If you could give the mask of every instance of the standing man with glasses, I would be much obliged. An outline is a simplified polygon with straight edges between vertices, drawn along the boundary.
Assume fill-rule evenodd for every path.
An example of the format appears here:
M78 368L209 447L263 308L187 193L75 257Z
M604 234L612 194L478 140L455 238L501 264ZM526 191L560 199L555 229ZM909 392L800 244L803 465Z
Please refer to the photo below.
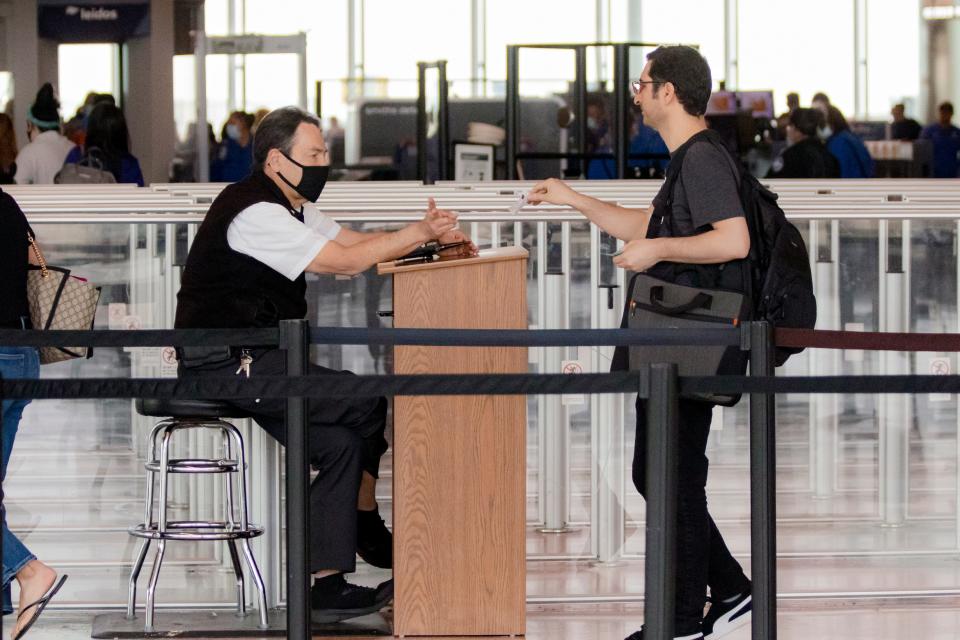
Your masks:
M625 208L578 193L556 178L535 185L527 198L532 205L542 202L575 207L603 230L627 243L613 263L620 268L659 275L666 266L672 274L673 266L720 265L745 258L749 254L750 237L738 191L739 168L734 159L715 144L720 139L707 129L704 117L713 84L708 63L697 51L687 46L668 46L651 52L639 79L632 83L634 105L641 108L645 122L660 133L670 152L681 166L668 168L669 175L676 175L672 194L658 193L651 206L644 210ZM707 509L705 489L709 464L705 454L714 405L705 402L681 399L678 419L680 438L677 519L677 544L675 633L677 640L715 640L748 623L751 611L751 583L731 554ZM638 398L633 480L641 494L645 493L646 447L645 402ZM677 283L696 285L696 269L682 269ZM612 368L627 369L627 353L619 348ZM643 640L643 629L631 634L627 640ZM704 616L708 585L712 604Z

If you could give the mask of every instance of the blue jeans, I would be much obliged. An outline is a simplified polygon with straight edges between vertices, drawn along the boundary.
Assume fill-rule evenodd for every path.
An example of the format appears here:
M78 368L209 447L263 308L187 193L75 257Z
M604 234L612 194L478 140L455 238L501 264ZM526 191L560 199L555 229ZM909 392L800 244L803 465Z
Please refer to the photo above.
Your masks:
M0 487L0 520L2 520L2 555L3 581L2 610L4 615L13 612L10 588L10 583L19 570L36 558L8 528L3 498L2 487ZM0 347L0 378L35 379L39 377L39 358L36 349L29 347ZM2 469L0 469L0 482L5 480L7 468L19 423L24 409L30 400L2 400Z

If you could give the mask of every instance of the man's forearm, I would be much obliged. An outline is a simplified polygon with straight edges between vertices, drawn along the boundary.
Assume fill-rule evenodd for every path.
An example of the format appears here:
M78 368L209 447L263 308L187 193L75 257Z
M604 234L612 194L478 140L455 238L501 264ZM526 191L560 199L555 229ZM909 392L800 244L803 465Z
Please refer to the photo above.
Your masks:
M746 257L746 251L742 250L739 243L731 240L730 235L719 230L714 229L698 235L686 237L660 238L649 241L657 244L657 254L661 261L694 264L719 264Z
M383 232L374 234L350 245L345 244L338 233L338 239L327 244L312 261L307 270L316 273L333 273L349 275L356 275L379 263L405 254L431 238L430 227L423 222L411 224L395 232Z
M413 223L399 230L392 232L376 232L365 234L365 238L351 247L350 250L360 250L370 255L373 259L371 265L387 260L394 259L411 251L423 243L432 239L429 233L421 223Z
M650 215L648 211L629 209L588 196L584 194L577 193L570 205L581 212L592 222L609 234L626 242L637 238L641 238L645 235Z

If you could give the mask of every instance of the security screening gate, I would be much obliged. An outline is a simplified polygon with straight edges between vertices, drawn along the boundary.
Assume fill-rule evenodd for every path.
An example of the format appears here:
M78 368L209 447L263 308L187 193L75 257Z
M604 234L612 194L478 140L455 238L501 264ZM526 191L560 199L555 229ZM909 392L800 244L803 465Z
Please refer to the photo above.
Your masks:
M585 44L551 44L507 45L506 145L507 175L510 180L519 179L518 161L525 159L537 160L558 159L579 163L581 175L586 175L587 166L591 160L615 160L615 178L621 179L627 177L629 159L669 159L668 155L637 153L629 153L631 119L627 116L631 109L629 89L632 56L638 48L653 50L661 44L632 42L624 43L601 42ZM572 83L576 151L542 152L520 150L520 53L524 50L541 50L572 51L575 55L575 73ZM612 111L613 153L588 153L586 148L587 128L587 50L597 50L611 47L614 59L612 85ZM606 87L606 79L600 78L601 87Z
M271 35L244 34L229 36L207 36L204 30L203 14L201 10L198 14L198 30L195 36L195 61L196 119L197 124L196 147L197 160L195 164L196 178L197 182L209 182L209 142L207 136L200 134L206 130L207 114L206 85L206 55L291 54L296 54L298 58L298 107L307 110L306 33L281 36Z

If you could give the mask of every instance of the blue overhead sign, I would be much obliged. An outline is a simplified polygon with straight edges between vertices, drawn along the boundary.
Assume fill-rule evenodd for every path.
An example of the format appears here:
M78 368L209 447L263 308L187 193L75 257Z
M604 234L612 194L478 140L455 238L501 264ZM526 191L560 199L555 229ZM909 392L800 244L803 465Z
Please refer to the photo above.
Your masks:
M132 38L149 35L149 0L126 0L122 2L79 0L69 2L65 0L38 0L38 32L40 37L63 43L122 42Z

